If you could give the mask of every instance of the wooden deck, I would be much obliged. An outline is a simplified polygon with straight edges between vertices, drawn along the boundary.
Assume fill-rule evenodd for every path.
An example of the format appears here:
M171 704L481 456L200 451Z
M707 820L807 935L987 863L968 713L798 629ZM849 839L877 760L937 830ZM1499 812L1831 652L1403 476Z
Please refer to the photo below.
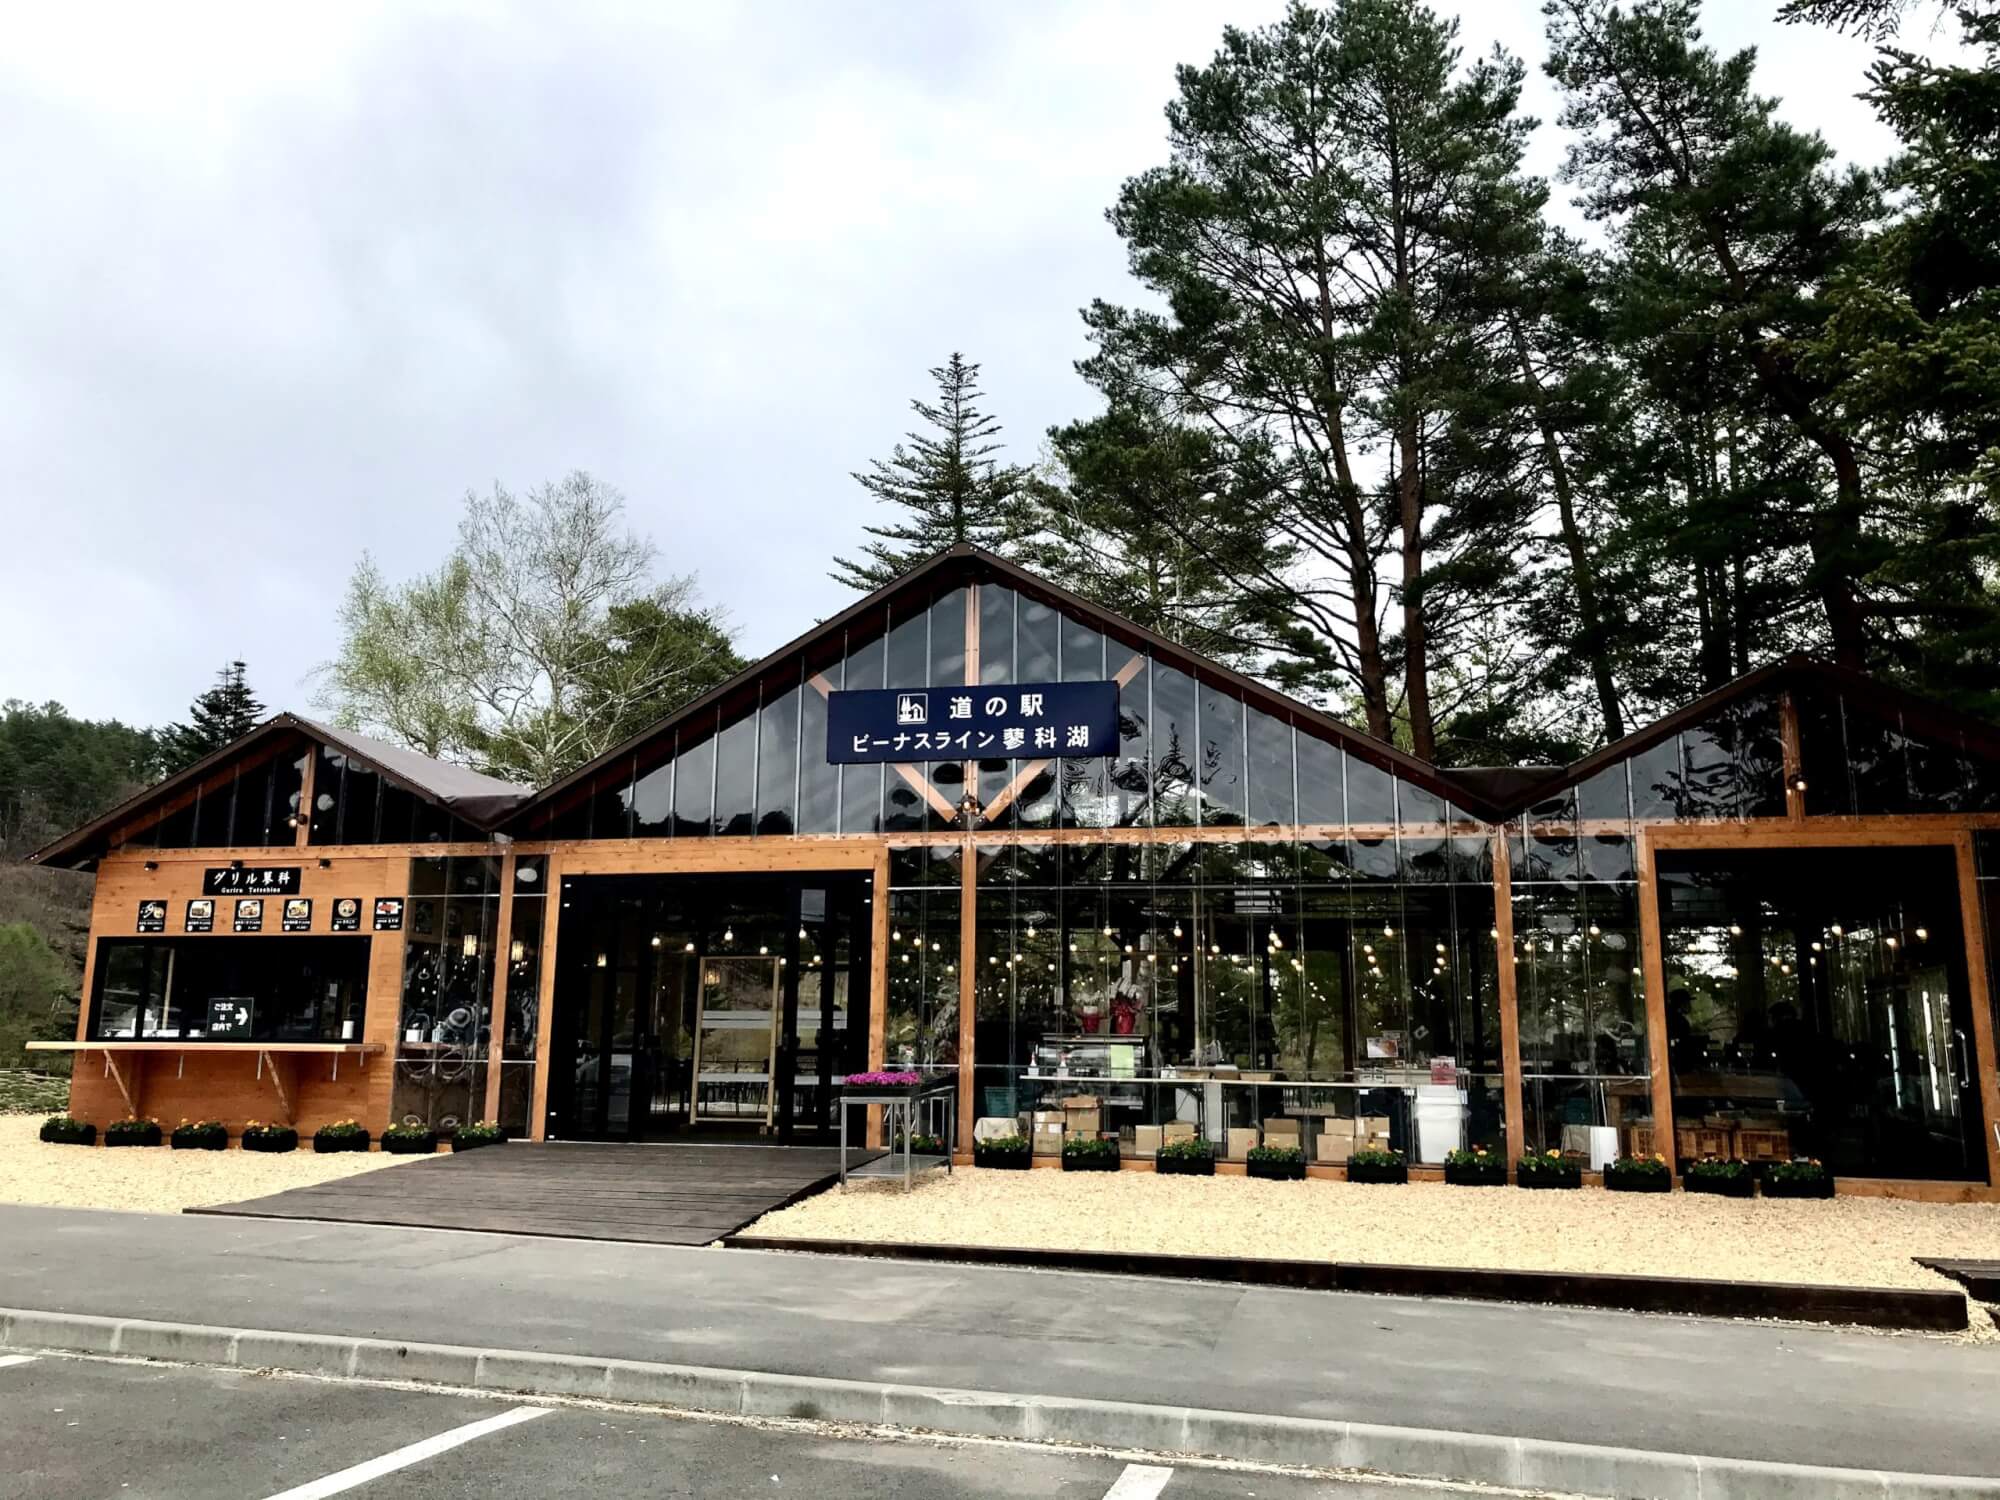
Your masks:
M420 1159L396 1167L241 1202L190 1209L192 1213L320 1220L686 1245L711 1242L792 1201L820 1190L838 1177L836 1148L750 1145L543 1143L511 1142L504 1146Z

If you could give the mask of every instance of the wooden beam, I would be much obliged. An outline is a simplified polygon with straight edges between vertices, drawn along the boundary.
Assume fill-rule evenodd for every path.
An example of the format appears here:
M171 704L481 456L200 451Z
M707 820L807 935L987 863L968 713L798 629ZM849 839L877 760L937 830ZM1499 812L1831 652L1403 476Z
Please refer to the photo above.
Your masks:
M1494 933L1503 1073L1503 1102L1509 1175L1525 1151L1525 1095L1521 1058L1518 988L1515 957L1516 947L1512 912L1511 881L1506 827L1496 827L1491 834L1495 910Z
M1801 784L1803 777L1802 743L1796 703L1791 691L1787 690L1780 694L1779 705L1787 817L1794 820L1802 819L1806 816L1805 791Z
M1655 1151L1665 1157L1669 1172L1678 1170L1672 1087L1672 1072L1667 1025L1667 996L1664 968L1659 892L1655 861L1656 829L1643 825L1638 831L1637 864L1640 929Z
M550 1074L555 982L558 957L557 940L562 898L562 879L566 869L564 855L550 854L545 873L546 889L543 936L538 977L538 1004L534 1075L529 1120L530 1140L539 1141L546 1139L546 1113Z
M258 1069L260 1076L267 1073L278 1098L285 1124L293 1124L297 1117L293 1099L293 1090L287 1088L287 1081L283 1075L279 1058L269 1051L260 1051L258 1055Z
M498 1120L500 1088L510 971L510 950L512 939L512 913L517 853L510 848L502 857L499 901L493 957L489 1029L486 1053L487 1074L482 1119Z
M935 810L947 820L955 820L958 815L957 808L934 786L923 772L906 763L891 762L890 767ZM815 673L807 682L824 697L828 697L833 689L823 674Z
M1963 819L1941 820L1897 815L1871 817L1762 820L1745 823L1649 823L1641 825L1640 834L1658 849L1714 849L1882 847L1914 845L1951 847L1966 832Z
M294 831L294 847L303 850L310 845L310 825L313 816L317 765L320 758L320 745L309 742L304 764Z
M982 811L982 820L989 823L1014 801L1016 797L1054 762L1047 758L1028 762ZM1120 687L1127 685L1147 663L1144 655L1134 655L1113 678Z
M138 1118L138 1101L141 1093L140 1078L144 1066L142 1058L128 1058L125 1069L121 1069L116 1056L107 1049L104 1053L106 1072L113 1080L124 1102L128 1118Z
M1974 1062L1980 1097L1988 1185L2000 1188L2000 1064L1997 1060L1987 938L1971 833L1961 833L1955 847L1975 1057Z
M867 1065L871 1071L882 1071L886 1065L886 1023L889 1004L889 968L890 896L888 850L885 845L878 854L872 881L870 970ZM881 1106L867 1106L867 1144L878 1149L883 1145Z
M962 841L960 937L959 946L959 996L958 1077L959 1141L971 1142L976 1113L975 1038L976 1022L977 850L969 835Z

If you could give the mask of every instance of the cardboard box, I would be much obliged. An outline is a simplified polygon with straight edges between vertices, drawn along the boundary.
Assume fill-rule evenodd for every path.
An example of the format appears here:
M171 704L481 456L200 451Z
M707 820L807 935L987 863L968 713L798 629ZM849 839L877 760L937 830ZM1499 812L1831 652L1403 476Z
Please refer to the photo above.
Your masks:
M1294 1117L1273 1117L1263 1120L1262 1128L1266 1143L1298 1145L1303 1134L1301 1121ZM1283 1141L1275 1139L1280 1136L1289 1138Z
M1241 1160L1245 1158L1249 1150L1260 1144L1259 1131L1254 1128L1232 1128L1227 1131L1226 1158L1233 1160Z
M1102 1130L1101 1111L1095 1107L1085 1108L1070 1108L1065 1110L1063 1123L1071 1135L1097 1136Z
M1060 1106L1064 1111L1082 1109L1095 1109L1100 1107L1101 1101L1097 1095L1074 1095L1062 1098L1059 1102Z
M1351 1134L1330 1129L1321 1133L1317 1139L1317 1160L1322 1163L1333 1164L1344 1164L1349 1160L1355 1148Z
M1163 1140L1163 1126L1140 1125L1133 1128L1130 1142L1121 1142L1121 1150L1125 1154L1137 1157L1156 1157Z
M1381 1138L1385 1140L1389 1137L1391 1126L1390 1116L1356 1116L1355 1133L1357 1137L1364 1135Z
M1060 1156L1065 1134L1064 1126L1060 1124L1037 1123L1034 1127L1032 1142L1033 1154Z
M1186 1121L1172 1121L1160 1126L1162 1143L1195 1138L1197 1132L1194 1123Z
M1064 1110L1039 1110L1032 1113L1029 1123L1033 1125L1044 1125L1048 1124L1061 1125L1065 1123L1066 1118Z

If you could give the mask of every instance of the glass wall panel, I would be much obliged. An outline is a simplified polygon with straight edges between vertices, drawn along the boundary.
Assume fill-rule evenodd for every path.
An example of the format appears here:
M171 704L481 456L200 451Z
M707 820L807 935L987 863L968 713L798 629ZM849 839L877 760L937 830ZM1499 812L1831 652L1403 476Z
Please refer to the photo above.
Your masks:
M753 711L736 720L723 729L716 739L715 804L711 827L718 836L749 836L755 832L757 783L758 717Z
M1393 826L1396 819L1394 778L1381 768L1350 754L1345 757L1347 820L1350 825L1372 826L1385 830Z
M675 830L673 817L676 764L670 754L650 770L641 770L633 784L630 799L634 835L643 838L663 838L673 836ZM666 751L671 751L673 738L669 735Z
M1197 769L1201 791L1201 823L1206 826L1244 824L1247 813L1246 783L1245 705L1228 684L1199 683L1199 729L1202 749Z
M1301 730L1295 737L1296 769L1300 822L1309 825L1339 825L1345 822L1345 799L1341 752L1335 745Z
M1297 822L1297 800L1294 783L1293 726L1254 709L1247 709L1246 730L1248 821L1258 826L1287 825Z
M103 1040L322 1042L358 1041L364 1034L370 940L368 936L260 936L210 938L100 939L89 1036Z

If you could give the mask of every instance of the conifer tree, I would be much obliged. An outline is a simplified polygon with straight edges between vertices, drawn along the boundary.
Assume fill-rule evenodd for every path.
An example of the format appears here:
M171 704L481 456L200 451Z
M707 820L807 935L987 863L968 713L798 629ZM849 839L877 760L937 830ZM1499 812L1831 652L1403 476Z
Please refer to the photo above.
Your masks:
M898 519L864 528L869 538L859 559L837 558L833 579L863 592L883 586L933 554L965 541L995 551L1004 551L1017 535L1016 501L1030 471L998 462L1000 423L977 406L983 394L976 386L981 367L954 351L947 364L929 371L939 390L935 403L913 400L911 406L931 430L907 433L908 447L897 443L889 459L872 461L869 470L852 476L880 502L899 508Z
M192 702L189 721L172 725L161 733L161 758L165 773L174 774L235 740L256 726L265 714L264 705L254 696L246 681L246 663L236 659L218 671L216 684L198 695Z

